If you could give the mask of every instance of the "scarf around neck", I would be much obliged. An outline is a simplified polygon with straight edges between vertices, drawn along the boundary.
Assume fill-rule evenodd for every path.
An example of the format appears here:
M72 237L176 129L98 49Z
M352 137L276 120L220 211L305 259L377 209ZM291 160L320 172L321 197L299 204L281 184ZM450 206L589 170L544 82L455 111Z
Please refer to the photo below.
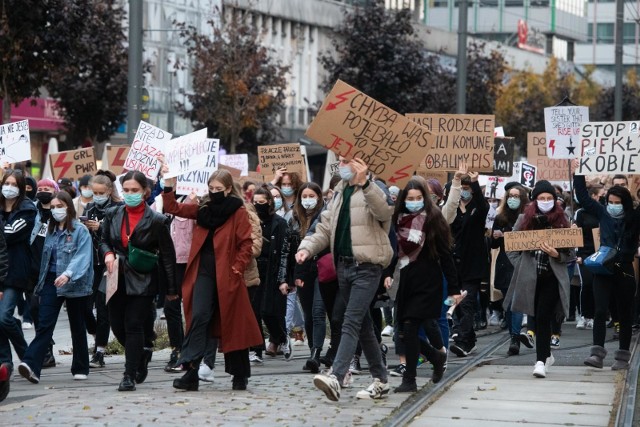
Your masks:
M426 213L423 209L421 212L408 214L404 213L399 215L397 227L398 242L399 254L398 252L399 266L402 269L410 263L416 260L424 244L426 236L424 232L424 226L426 219Z
M243 206L243 201L237 197L231 196L227 196L225 199L218 203L207 202L198 209L197 218L196 220L198 225L209 230L215 230L224 224L239 208Z

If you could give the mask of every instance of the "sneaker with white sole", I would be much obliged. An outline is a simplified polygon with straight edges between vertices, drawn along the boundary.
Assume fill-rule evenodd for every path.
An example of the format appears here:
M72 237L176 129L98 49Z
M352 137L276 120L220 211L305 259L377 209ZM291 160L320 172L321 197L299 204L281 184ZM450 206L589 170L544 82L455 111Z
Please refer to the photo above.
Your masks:
M74 380L78 381L87 380L88 376L84 374L74 374L73 377Z
M249 362L255 365L262 365L263 363L263 359L259 356L257 355L255 351L250 351L249 354Z
M210 382L214 382L214 370L207 365L206 363L202 362L201 361L198 372L198 376L201 381Z
M18 369L20 375L29 381L34 384L38 384L40 380L29 366L29 365L24 362L23 362L19 364Z
M518 336L522 344L531 349L534 348L535 342L535 335L533 331L528 331L525 333L521 332Z
M286 342L280 345L280 349L282 352L286 361L290 361L292 359L293 355L293 349L292 342L291 338L287 337Z
M340 397L341 387L339 382L335 375L331 374L327 375L320 374L315 376L313 381L316 388L324 392L327 398L332 401L339 401Z
M375 377L372 384L364 390L359 391L356 395L357 399L381 399L387 397L390 389L389 384L381 382L381 380Z
M548 370L555 362L555 359L552 353L550 353L550 355L546 360L545 364L545 368Z
M500 316L498 312L494 310L495 311L492 311L491 315L488 321L488 325L491 326L499 326L500 324Z
M586 329L593 329L594 321L593 319L585 319L586 321Z
M586 320L584 317L580 316L577 319L576 325L576 329L582 330L586 328Z
M361 374L362 370L359 359L359 357L354 355L350 364L349 368L349 372L354 375L358 375Z
M394 369L389 371L389 375L397 377L402 377L404 374L406 370L406 365L403 363L401 363L394 368Z
M554 347L559 347L560 345L560 336L558 335L553 335L551 336L550 345Z
M382 336L387 336L389 337L393 335L394 328L390 325L388 325L382 330L381 335Z
M537 361L534 368L533 375L534 376L538 378L545 378L546 376L546 372L545 363L541 361Z

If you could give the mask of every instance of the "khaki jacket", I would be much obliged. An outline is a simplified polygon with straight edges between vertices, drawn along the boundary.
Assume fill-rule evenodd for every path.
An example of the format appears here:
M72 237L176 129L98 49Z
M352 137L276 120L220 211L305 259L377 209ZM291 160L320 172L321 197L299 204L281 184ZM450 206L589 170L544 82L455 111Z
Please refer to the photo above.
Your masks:
M394 207L387 204L386 196L382 189L374 182L370 182L365 189L356 188L350 199L350 226L353 256L360 263L370 263L382 265L384 269L390 264L393 254L388 235ZM298 250L307 250L311 256L315 256L328 247L333 252L337 222L343 199L342 194L346 183L342 180L335 188L332 200L326 210L322 213L314 234L304 238L300 245Z
M252 257L245 271L244 276L247 288L260 285L260 278L256 258L261 254L262 246L262 232L259 218L253 207L247 207L247 210L252 231L251 232L251 237L253 242L252 247Z

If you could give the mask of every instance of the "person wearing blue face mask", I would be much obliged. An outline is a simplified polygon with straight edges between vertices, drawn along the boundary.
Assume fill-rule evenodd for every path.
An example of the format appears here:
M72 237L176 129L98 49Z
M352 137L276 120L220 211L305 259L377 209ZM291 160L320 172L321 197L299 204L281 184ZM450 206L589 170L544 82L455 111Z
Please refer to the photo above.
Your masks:
M606 205L604 206L590 197L587 190L584 176L575 175L574 186L579 202L585 211L595 216L599 222L601 245L617 249L614 270L611 275L593 273L593 288L595 307L595 313L593 325L593 344L589 356L583 361L586 365L598 368L603 368L603 359L608 355L604 345L606 334L606 324L610 299L614 297L617 306L620 329L619 348L615 353L611 369L616 370L628 369L629 365L633 318L633 306L636 287L633 265L632 264L637 250L640 231L640 217L639 210L633 208L633 200L628 189L618 185L611 186L605 195Z
M90 183L92 176L90 175L83 175L79 180L79 195L73 199L74 206L76 211L76 217L78 220L82 216L84 211L89 203L93 202L93 194L92 187Z
M145 336L144 323L152 307L154 297L158 294L157 281L152 279L153 268L159 268L166 279L166 299L173 300L178 298L177 284L175 278L175 269L176 255L165 216L154 211L144 201L151 191L148 180L141 172L131 171L126 173L122 179L123 197L125 206L118 206L108 209L101 225L101 240L100 253L109 274L114 272L116 261L118 265L117 289L107 304L112 329L117 339L125 348L125 372L119 386L118 391L132 391L136 389L136 384L144 381L152 350L144 348Z
M302 184L302 181L299 174L294 172L287 172L287 168L281 168L276 171L276 175L271 182L271 184L279 188L284 196L283 202L289 210L293 208L298 191Z
M116 178L112 172L99 170L90 181L90 186L93 193L93 201L87 205L83 213L84 225L89 229L93 242L93 260L94 264L93 287L93 294L88 303L85 318L88 333L95 335L95 346L90 363L90 368L101 368L105 366L104 359L105 350L107 345L110 331L110 326L106 301L106 290L103 279L105 268L104 261L99 252L101 237L100 226L105 217L107 210L115 206L119 206L123 204L117 193L114 183ZM92 315L94 304L96 309L96 316Z

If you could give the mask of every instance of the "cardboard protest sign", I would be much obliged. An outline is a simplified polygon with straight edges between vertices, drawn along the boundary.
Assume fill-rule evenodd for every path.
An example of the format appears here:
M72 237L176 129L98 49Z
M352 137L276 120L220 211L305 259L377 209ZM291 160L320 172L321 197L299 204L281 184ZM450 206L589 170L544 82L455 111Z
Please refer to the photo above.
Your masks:
M174 139L166 145L165 152L165 161L169 168L169 172L165 174L165 178L171 178L195 170L203 169L208 161L210 144L207 139L207 128L202 129ZM216 158L215 165L219 164ZM215 157L219 156L216 152Z
M580 163L578 169L574 172L578 175L605 174L636 174L640 165L640 160L638 152L640 147L640 135L639 130L640 122L592 122L583 124L580 130Z
M448 181L448 173L444 171L435 171L427 169L425 165L420 165L416 171L415 174L420 176L426 179L437 179L443 187Z
M553 106L544 109L546 139L547 141L547 157L555 159L572 159L578 157L580 128L582 124L589 121L589 111L588 107L582 106Z
M10 163L14 163L31 159L31 152L29 126L28 120L21 121L0 125L0 165L5 162Z
M208 193L208 180L212 173L218 169L219 165L218 161L219 151L219 139L205 139L202 147L199 148L200 152L199 156L205 159L203 166L198 169L194 169L177 176L176 193L180 195L189 195L193 192L200 196L202 196Z
M305 135L326 148L347 159L360 158L368 165L370 171L386 181L388 185L404 186L427 153L429 143L427 130L372 98L343 82L338 80L320 108L319 112L307 130Z
M249 169L248 154L228 154L226 155L220 155L220 164L236 169L240 170L241 176L247 176Z
M484 193L485 197L495 199L502 199L505 193L505 186L511 179L506 177L490 176L486 177L485 191Z
M574 248L583 246L583 237L581 228L557 228L553 229L547 229L523 231L509 232L504 233L505 251L518 251L535 250L540 249L542 243L546 243L553 248Z
M428 169L444 171L454 171L458 170L460 162L465 161L471 171L486 172L493 172L494 142L495 115L439 114L407 114L407 116L424 127L430 132L429 143L429 151L425 159L425 164Z
M165 147L165 143L171 139L172 134L141 120L139 125L129 152L124 165L124 170L136 170L144 173L146 177L155 180L163 164L156 158L164 153Z
M537 180L560 181L570 181L569 170L569 165L567 159L552 159L547 156L546 134L543 132L529 132L527 135L527 162L537 168Z
M600 229L598 228L593 228L592 230L592 234L594 243L594 247L596 251L598 251L600 247Z
M93 148L79 149L50 154L50 160L52 167L53 176L55 180L62 178L68 178L74 181L78 180L83 176L89 174L93 175L97 170L96 161Z
M514 149L515 146L513 137L496 137L494 141L494 152L493 171L493 175L500 176L510 177L513 173Z
M291 143L287 144L283 144L258 146L258 159L260 166L260 171L265 177L274 176L277 170L285 167L289 173L298 173L301 179L305 182L306 170L305 163L300 150L300 144L296 143Z
M219 164L219 169L227 170L231 175L234 180L235 180L239 179L242 175L242 171L233 167L222 164Z
M122 174L124 170L124 164L130 150L130 146L120 145L114 146L110 145L106 147L107 153L107 160L108 164L104 168L109 170L115 174L116 176Z

